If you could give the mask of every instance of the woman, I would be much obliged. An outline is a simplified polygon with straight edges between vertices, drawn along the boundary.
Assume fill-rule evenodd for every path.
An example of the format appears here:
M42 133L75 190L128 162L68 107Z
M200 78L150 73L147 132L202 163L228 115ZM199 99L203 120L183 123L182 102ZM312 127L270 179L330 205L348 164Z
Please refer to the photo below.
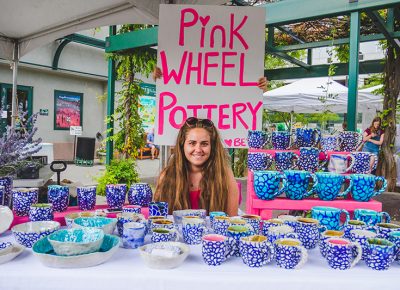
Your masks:
M372 122L371 126L364 131L363 135L363 139L364 145L361 151L373 153L374 155L371 159L370 164L371 172L376 161L378 157L379 151L384 139L384 131L381 127L381 118L379 117L375 117Z
M187 119L185 123L179 131L176 143L175 151L169 160L168 164L161 174L157 183L154 200L168 202L170 211L182 209L188 209L205 208L208 212L215 211L224 211L233 216L237 215L239 199L238 187L233 174L229 166L228 157L223 147L221 139L217 130L212 122L207 119L199 119L192 117Z

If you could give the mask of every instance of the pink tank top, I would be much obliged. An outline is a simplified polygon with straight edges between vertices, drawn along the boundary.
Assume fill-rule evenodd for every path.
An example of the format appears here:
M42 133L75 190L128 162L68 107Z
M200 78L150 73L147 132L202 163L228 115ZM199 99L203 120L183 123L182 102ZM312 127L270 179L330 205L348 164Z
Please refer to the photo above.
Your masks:
M200 192L200 190L196 190L198 191L190 191L189 194L190 201L191 205L191 209L199 209Z

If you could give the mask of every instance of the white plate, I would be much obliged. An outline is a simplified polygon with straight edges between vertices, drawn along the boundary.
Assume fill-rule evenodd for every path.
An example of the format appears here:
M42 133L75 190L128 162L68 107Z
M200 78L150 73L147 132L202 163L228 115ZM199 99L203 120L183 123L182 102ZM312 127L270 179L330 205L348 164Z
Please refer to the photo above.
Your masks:
M2 264L10 261L16 257L20 254L22 253L25 248L25 247L22 246L18 244L14 244L12 247L12 250L2 255L1 253L0 256L0 264Z
M0 234L1 234L6 231L7 231L11 224L13 220L13 216L14 218L12 211L6 206L4 206L0 205Z

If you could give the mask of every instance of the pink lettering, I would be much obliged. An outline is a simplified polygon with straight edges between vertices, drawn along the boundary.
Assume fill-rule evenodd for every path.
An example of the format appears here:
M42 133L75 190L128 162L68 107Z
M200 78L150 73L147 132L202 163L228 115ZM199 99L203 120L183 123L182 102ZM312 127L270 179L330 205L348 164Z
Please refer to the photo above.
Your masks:
M164 111L168 110L174 106L177 102L177 99L175 95L171 92L162 92L160 93L159 108L158 128L158 135L163 135L164 125ZM170 104L169 105L165 105L165 99L166 97L170 97L172 100Z
M213 48L214 48L215 40L215 32L218 30L222 31L221 32L221 47L224 48L226 47L226 33L224 27L220 25L217 25L212 28L211 32L210 47Z
M224 129L228 129L231 127L228 125L224 124L224 119L228 119L229 117L229 115L228 114L224 114L224 110L228 108L229 108L229 104L223 104L219 106L219 113L218 128L221 129L226 130Z
M247 129L249 128L247 124L241 116L242 113L246 111L247 107L246 104L242 103L237 103L232 105L233 117L232 115L233 121L233 129L236 129L237 127L237 119L242 123L243 127Z
M184 52L180 62L179 73L177 73L173 68L169 73L168 66L165 51L161 51L160 54L162 68L163 74L163 78L164 84L168 84L171 78L173 78L176 84L180 84L184 70L184 68L186 61L188 52L186 51Z
M193 117L198 117L198 110L202 108L202 106L200 105L189 105L187 106L188 110L192 110L193 113L192 114Z
M185 108L181 106L175 106L171 111L169 115L169 122L175 129L179 129L183 124L187 118L187 116ZM182 115L181 122L179 123L176 122L176 114L178 111L182 113Z
M194 66L193 63L193 54L191 53L189 53L188 63L187 67L186 80L186 84L190 84L190 82L191 72L193 71L197 73L197 84L200 84L201 82L201 78L202 60L202 55L201 51L198 55L197 62L197 66Z
M210 63L209 58L212 57L217 57L219 56L219 52L206 52L205 55L204 75L204 80L203 84L207 86L215 86L218 84L215 82L209 82L208 79L208 74L209 68L214 68L218 67L218 64L216 63Z
M212 118L212 110L217 108L219 106L210 104L208 105L203 105L203 109L206 109L207 111L207 118L211 120Z
M241 53L240 56L239 74L239 82L240 86L257 86L257 82L245 82L244 79L244 73L245 75L244 69L245 63L244 65L245 55L244 53Z
M248 45L240 33L238 32L243 26L247 20L248 16L244 16L240 24L235 28L234 27L234 15L232 12L230 15L230 35L229 48L232 49L233 49L234 45L234 36L242 43L243 47L247 50L249 47Z
M247 105L251 113L252 117L252 126L251 130L256 130L257 126L257 114L258 110L262 107L263 103L261 100L260 102L258 102L254 108L250 102L246 102Z
M235 64L229 63L227 63L226 58L230 56L235 56L238 54L235 52L223 52L222 55L222 65L221 70L222 68L221 85L224 86L236 86L236 83L234 82L229 82L225 81L225 77L226 69L231 68L235 68Z
M198 21L198 14L196 10L191 8L181 9L180 27L179 40L179 44L180 46L184 46L185 44L184 37L185 39L184 32L185 28L192 26ZM190 20L187 21L185 20L186 14L191 14L193 17L193 19L189 21Z

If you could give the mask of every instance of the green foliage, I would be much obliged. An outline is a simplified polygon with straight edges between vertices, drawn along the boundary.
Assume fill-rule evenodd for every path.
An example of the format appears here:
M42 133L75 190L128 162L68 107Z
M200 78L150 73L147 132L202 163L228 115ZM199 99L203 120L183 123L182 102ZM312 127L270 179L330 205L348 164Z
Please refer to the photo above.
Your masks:
M237 177L241 177L245 176L245 172L247 169L247 161L248 149L239 149L237 150L236 151L236 155L238 158L239 159L235 162L234 169L234 176Z
M116 159L111 161L111 164L106 166L106 169L101 176L96 179L98 183L97 188L97 194L104 196L105 194L105 189L107 184L121 184L119 183L127 184L128 189L131 184L139 182L139 176L137 172L136 165L136 161L133 159Z

